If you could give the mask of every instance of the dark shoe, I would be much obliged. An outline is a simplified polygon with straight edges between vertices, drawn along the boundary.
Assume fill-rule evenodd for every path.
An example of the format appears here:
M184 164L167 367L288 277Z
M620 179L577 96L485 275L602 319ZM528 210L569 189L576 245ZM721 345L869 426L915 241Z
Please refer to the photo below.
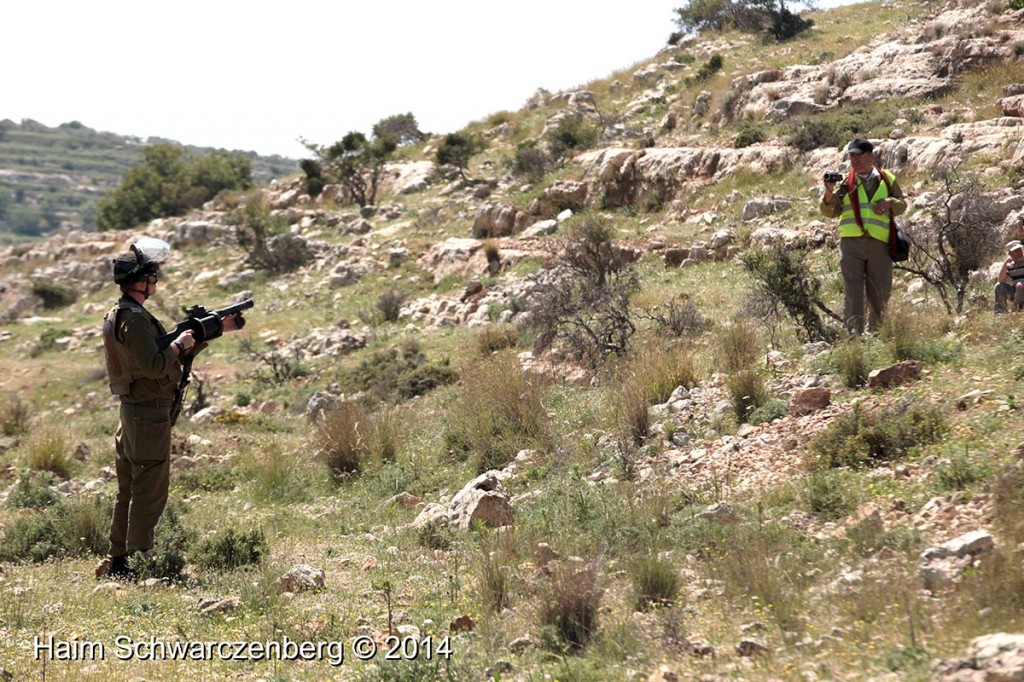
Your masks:
M137 580L138 576L137 572L130 567L127 554L110 558L109 567L106 574L109 578L120 581L133 582Z

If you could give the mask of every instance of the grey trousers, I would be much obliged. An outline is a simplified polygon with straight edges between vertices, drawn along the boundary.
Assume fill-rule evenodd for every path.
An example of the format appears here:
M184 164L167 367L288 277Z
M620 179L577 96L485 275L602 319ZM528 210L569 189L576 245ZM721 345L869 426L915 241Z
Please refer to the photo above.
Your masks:
M892 261L889 255L888 244L869 236L840 238L840 264L844 288L844 317L847 328L852 334L863 334L865 327L865 300L868 308L867 325L869 330L875 331L880 324L891 293L892 285Z
M1012 282L1006 283L997 283L994 288L994 309L995 313L1005 313L1007 301L1012 301L1014 311L1024 307L1024 286L1018 287Z

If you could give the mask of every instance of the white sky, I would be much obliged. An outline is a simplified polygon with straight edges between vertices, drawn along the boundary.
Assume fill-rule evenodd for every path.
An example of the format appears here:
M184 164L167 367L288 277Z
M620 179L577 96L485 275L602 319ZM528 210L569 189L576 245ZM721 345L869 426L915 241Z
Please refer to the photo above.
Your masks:
M299 157L306 153L298 138L329 145L351 130L369 131L375 122L387 116L412 111L423 131L446 134L498 110L518 110L539 86L556 92L600 78L655 55L674 29L674 11L684 0L355 0L231 3L214 0L100 0L16 0L3 4L0 49L0 119L34 119L50 127L76 120L94 129L141 137L158 136L189 144Z

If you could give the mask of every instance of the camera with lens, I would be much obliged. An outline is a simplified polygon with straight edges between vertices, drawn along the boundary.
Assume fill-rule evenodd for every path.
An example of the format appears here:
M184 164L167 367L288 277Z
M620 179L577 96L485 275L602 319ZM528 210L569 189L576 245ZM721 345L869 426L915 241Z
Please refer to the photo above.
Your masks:
M843 174L839 172L831 171L824 173L824 182L829 183L841 182L843 179Z

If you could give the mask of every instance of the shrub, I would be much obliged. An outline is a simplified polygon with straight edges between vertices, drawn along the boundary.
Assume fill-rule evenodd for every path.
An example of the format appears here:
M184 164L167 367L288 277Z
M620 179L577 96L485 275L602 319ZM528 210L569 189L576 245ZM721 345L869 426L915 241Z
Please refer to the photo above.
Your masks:
M857 503L857 496L853 487L842 473L830 470L821 470L813 473L804 479L802 496L810 512L827 520L837 520L850 514L855 510Z
M857 388L866 385L869 372L865 356L865 351L863 343L859 337L853 337L834 348L833 355L842 379L843 385L849 388Z
M751 410L747 417L747 421L751 424L757 424L768 423L788 415L788 402L777 399L768 399L767 401Z
M228 570L260 563L269 551L263 532L256 529L244 532L231 528L217 532L197 543L192 549L191 558L198 568L213 570Z
M471 157L486 148L484 144L478 137L465 133L451 133L444 137L436 152L436 160L439 165L448 165L457 168L461 176L465 177L465 172L468 168Z
M587 645L597 630L598 612L603 592L597 585L597 568L592 564L582 568L571 563L565 562L558 565L553 572L540 612L540 622L543 629L551 628L558 640L550 644L561 644L570 651L579 651Z
M360 472L364 466L364 460L368 454L363 435L369 415L367 408L360 401L344 401L332 410L325 412L315 426L314 437L319 454L334 475L354 474Z
M761 142L766 138L764 132L761 127L754 125L744 125L739 131L734 141L734 148L743 148Z
M315 198L321 194L326 186L326 182L323 176L323 169L321 164L317 161L313 159L302 159L300 162L300 167L304 174L304 181L306 192L310 197Z
M324 180L341 184L348 196L361 207L374 204L379 182L384 172L384 167L398 146L395 138L385 135L370 140L362 132L350 131L340 140L329 146L322 146L310 143L305 145L316 157L315 162L318 166Z
M63 308L74 303L77 299L78 293L73 290L54 283L47 280L34 280L32 286L32 291L34 295L40 299L44 308L49 310Z
M186 557L194 540L194 532L184 526L181 519L181 513L176 505L169 505L165 510L155 530L156 541L153 548L145 553L137 552L129 558L129 567L136 572L140 581L152 578L157 578L171 582L182 582L185 578Z
M743 370L747 370L757 365L760 348L760 343L757 332L744 318L734 323L722 327L715 339L715 355L717 367L727 373L735 373Z
M914 311L907 307L897 305L888 307L882 323L879 335L885 342L895 360L917 360L927 363L955 361L962 356L962 349L957 342L939 338L938 333L942 328L923 314Z
M297 353L290 358L282 352L257 345L252 338L247 336L239 342L239 350L248 357L258 362L263 367L253 372L251 378L260 383L271 384L277 386L288 383L297 378L307 375L308 371L301 361Z
M437 387L451 383L457 379L457 373L449 366L447 358L439 364L428 360L416 340L404 341L399 347L374 352L355 368L343 374L340 378L341 386L348 392L366 391L379 400L405 400L427 393Z
M831 312L823 303L821 297L821 282L812 275L802 255L787 251L780 246L769 250L754 250L746 252L741 259L745 269L756 284L751 306L756 307L762 319L779 321L785 313L795 322L798 337L808 341L833 341L838 335L836 329L827 325L821 316L822 312L838 321L839 316Z
M522 449L543 446L550 436L547 411L542 403L543 387L540 379L523 372L514 355L506 353L495 356L465 375L455 404L447 412L444 430L444 441L447 448L453 452L473 457L478 473L504 466Z
M611 355L626 356L630 349L630 340L636 330L631 308L631 298L640 286L636 271L627 254L612 242L613 228L611 222L603 218L589 215L571 229L558 267L564 275L540 286L529 312L529 319L537 331L533 351L539 355L557 341L564 342L572 358L593 368L600 365Z
M710 57L698 70L694 77L698 81L704 81L708 80L724 67L724 60L720 54L714 52Z
M974 464L965 455L956 455L939 464L935 471L938 487L945 491L956 491L963 490L972 484L985 478L987 472L984 467Z
M53 488L54 478L50 472L41 472L35 473L30 470L25 470L20 475L15 485L7 497L6 505L11 508L31 508L38 509L55 504L60 498Z
M681 578L675 566L670 562L655 555L646 555L638 558L630 564L629 573L633 589L635 610L645 611L654 606L673 606L681 587Z
M376 307L386 322L395 322L398 320L400 311L405 299L405 295L394 289L390 289L380 296L377 301Z
M656 324L661 333L677 337L696 335L706 330L709 326L690 297L685 296L675 296L666 303L646 311L643 316Z
M31 412L28 404L23 402L19 396L13 393L5 393L0 404L0 433L5 436L17 436L27 433L31 419Z
M455 532L448 526L444 526L434 523L429 523L420 527L417 531L417 545L421 547L429 549L447 551L453 547L455 540Z
M63 427L45 427L37 430L27 437L25 445L25 461L30 468L36 471L46 471L51 472L64 479L69 478L74 467L73 451L69 434Z
M554 156L559 157L564 156L567 150L585 150L593 146L599 140L600 132L596 126L583 116L579 114L572 114L561 119L550 134L549 148Z
M256 443L247 452L238 469L241 479L250 482L253 497L258 501L268 503L294 503L311 501L315 493L310 475L304 460L296 457L294 453L284 453L279 440L267 439Z
M113 508L111 502L103 498L95 498L91 500L78 499L67 501L59 501L40 512L16 518L6 529L0 541L0 561L9 561L18 563L31 562L39 563L52 558L64 558L106 554L109 544L107 539Z
M513 173L535 183L543 179L552 161L548 154L539 148L536 141L532 140L518 144L515 153L510 165Z
M859 403L852 410L836 418L827 429L811 440L808 447L817 468L834 468L843 467L862 468L897 459L904 456L914 447L938 441L947 431L946 420L936 407L929 405L919 405L904 401L890 407L882 407L867 413Z
M225 221L234 227L234 235L239 245L247 253L247 261L253 268L276 274L291 272L306 264L312 256L308 246L302 238L290 233L283 217L272 214L268 206L258 199L250 199L243 207L230 212Z
M510 605L511 599L512 573L516 558L512 541L509 536L498 536L488 533L481 533L480 564L479 570L481 598L486 608L493 613L499 613Z
M519 341L519 332L512 324L499 324L484 326L477 335L477 346L481 355L487 356L504 349L515 347Z
M820 118L808 117L803 117L789 122L790 133L787 140L790 145L803 152L813 151L820 148L837 149L844 141L844 136L833 121Z
M252 185L250 160L243 155L220 150L196 157L176 144L162 143L143 147L141 161L126 172L119 186L100 200L95 220L99 230L124 229L162 217L180 215L192 208L197 208L223 190L248 190Z
M762 372L755 368L746 368L735 372L726 378L726 388L737 420L742 423L749 421L753 412L767 403L769 395Z

